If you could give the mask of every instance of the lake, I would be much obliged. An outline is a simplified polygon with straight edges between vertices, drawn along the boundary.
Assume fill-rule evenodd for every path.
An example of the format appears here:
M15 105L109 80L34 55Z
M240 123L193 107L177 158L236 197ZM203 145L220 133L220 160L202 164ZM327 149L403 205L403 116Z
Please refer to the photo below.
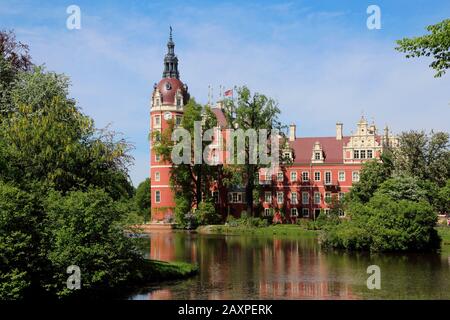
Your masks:
M420 254L385 254L351 253L323 250L314 236L291 236L207 235L181 231L151 233L147 239L139 239L144 242L143 251L147 258L169 261L184 261L198 264L201 270L197 276L184 280L158 283L142 288L128 298L135 300L160 299L353 299L450 299L450 250L446 245L440 253ZM381 271L381 289L368 289L366 283L369 276L366 268L371 265L378 265Z

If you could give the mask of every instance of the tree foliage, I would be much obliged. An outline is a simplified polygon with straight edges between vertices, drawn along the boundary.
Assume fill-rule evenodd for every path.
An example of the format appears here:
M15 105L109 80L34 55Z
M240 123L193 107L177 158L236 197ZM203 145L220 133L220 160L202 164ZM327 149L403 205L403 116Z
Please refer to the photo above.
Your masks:
M445 74L446 70L450 67L450 19L446 19L438 23L427 27L427 31L431 33L423 36L410 38L406 38L397 41L398 46L396 50L406 53L406 58L411 58L425 56L434 58L430 65L436 72L434 77L440 77Z
M148 218L150 213L151 203L151 192L150 194L151 183L150 178L146 178L144 181L139 184L136 190L135 197L134 195L135 202L139 210L140 214L144 219L146 221Z
M238 96L237 100L226 100L225 115L229 128L239 128L245 131L251 129L255 130L266 129L268 141L274 129L279 130L279 134L283 135L281 123L278 118L280 110L276 101L262 94L258 93L252 94L248 88L244 86L238 89ZM227 165L226 170L226 174L228 177L228 185L240 185L245 187L245 199L247 207L247 211L252 217L254 214L254 191L259 188L259 184L255 183L255 178L261 168L270 166L264 162L263 164L258 154L256 164L250 163L250 153L251 151L249 139L245 139L244 150L238 150L238 152L243 152L245 156L245 161L242 165L237 163ZM285 141L283 138L280 144L280 154L276 155L283 161L281 152ZM259 142L258 147L262 146Z
M0 299L43 298L60 297L75 293L65 288L66 268L74 264L80 267L83 280L80 295L84 293L122 285L128 280L142 279L142 274L136 269L143 264L143 258L138 255L129 239L124 234L124 222L134 209L131 197L135 192L128 178L127 168L133 159L128 155L131 145L109 129L96 130L93 120L82 113L74 100L68 97L69 80L65 76L46 71L43 67L30 68L27 48L16 43L12 34L5 40L4 33L0 33L0 88L1 92L0 145Z

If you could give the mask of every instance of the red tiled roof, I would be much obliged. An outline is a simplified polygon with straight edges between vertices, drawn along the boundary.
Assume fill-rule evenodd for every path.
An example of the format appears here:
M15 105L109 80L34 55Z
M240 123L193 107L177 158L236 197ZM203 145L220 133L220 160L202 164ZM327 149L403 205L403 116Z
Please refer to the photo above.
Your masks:
M220 108L212 108L211 110L215 115L217 119L219 125L223 127L227 127L226 126L227 123L226 118L223 112Z
M343 137L342 140L336 140L336 137L304 137L298 138L294 141L290 141L289 143L291 147L294 151L294 163L310 163L311 161L313 149L315 142L319 142L324 153L324 163L343 163L343 146L349 142L350 137Z
M184 100L185 98L187 102L187 96L185 88L183 84L179 79L173 78L164 78L160 80L161 81L157 84L157 88L161 94L162 100L162 104L173 104L175 101L175 97L177 90L181 90L181 91L184 96ZM167 84L171 84L168 87Z

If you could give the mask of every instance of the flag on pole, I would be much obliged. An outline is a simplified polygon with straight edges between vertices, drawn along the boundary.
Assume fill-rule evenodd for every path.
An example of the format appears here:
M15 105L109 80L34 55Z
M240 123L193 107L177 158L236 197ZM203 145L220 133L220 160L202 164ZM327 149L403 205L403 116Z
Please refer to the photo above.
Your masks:
M230 90L226 90L224 93L224 94L225 97L229 97L233 96L233 91L232 89L228 89Z

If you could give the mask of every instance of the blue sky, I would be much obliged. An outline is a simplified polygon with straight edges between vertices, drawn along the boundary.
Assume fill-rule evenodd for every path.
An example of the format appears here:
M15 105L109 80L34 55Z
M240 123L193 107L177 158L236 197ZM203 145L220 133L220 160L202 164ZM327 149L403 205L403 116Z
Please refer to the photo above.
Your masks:
M449 131L450 108L450 73L439 79L434 78L427 59L408 60L394 50L395 40L404 37L424 34L426 26L450 17L450 1L278 1L22 1L0 0L0 29L15 29L19 41L29 44L35 64L46 64L47 69L68 75L72 82L71 93L85 113L94 118L98 127L103 127L110 123L113 129L123 133L136 147L133 153L135 165L129 169L135 185L149 176L149 145L147 139L149 124L149 101L153 86L161 78L163 57L165 53L169 24L174 28L175 49L180 61L181 80L188 84L192 96L202 103L207 103L208 85L212 85L216 98L220 85L230 88L236 85L248 85L251 89L273 97L279 102L283 123L297 123L297 136L334 135L336 121L344 122L344 134L350 134L362 113L381 128L388 124L396 133L411 129L440 130ZM66 8L73 3L81 8L81 30L66 29ZM367 8L371 3L381 7L381 30L370 30L366 28Z

